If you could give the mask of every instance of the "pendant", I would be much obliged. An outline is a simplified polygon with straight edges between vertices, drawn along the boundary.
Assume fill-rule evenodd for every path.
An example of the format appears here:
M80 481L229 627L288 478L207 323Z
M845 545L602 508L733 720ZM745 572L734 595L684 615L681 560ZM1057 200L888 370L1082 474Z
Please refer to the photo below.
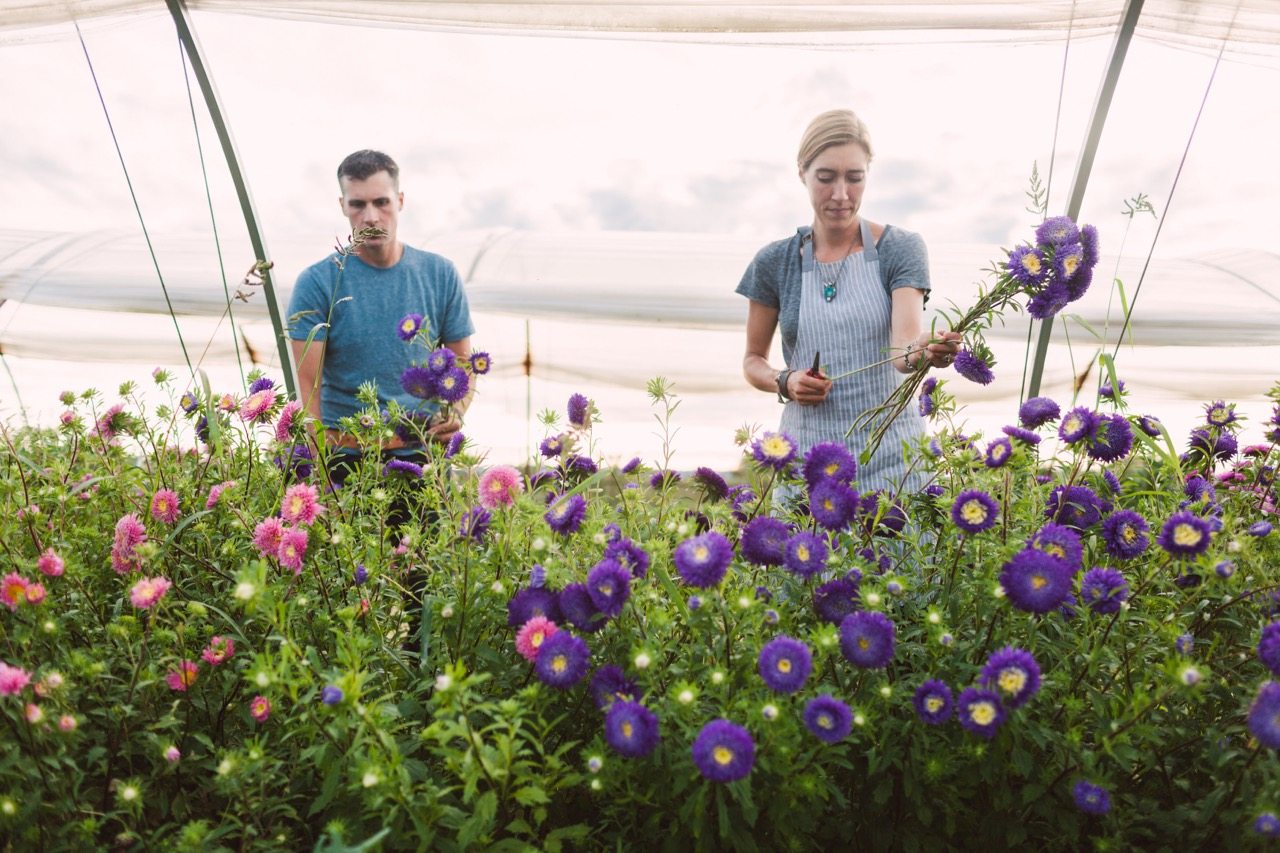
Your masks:
M837 293L835 282L834 281L824 284L822 294L825 301L829 303L833 301Z

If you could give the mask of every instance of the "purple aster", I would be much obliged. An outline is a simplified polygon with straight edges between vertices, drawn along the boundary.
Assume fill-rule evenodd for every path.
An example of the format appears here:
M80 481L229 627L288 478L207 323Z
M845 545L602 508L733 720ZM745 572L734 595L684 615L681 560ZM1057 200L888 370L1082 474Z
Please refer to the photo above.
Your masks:
M1273 531L1273 526L1270 522L1264 521L1257 521L1250 525L1246 531L1247 535L1261 538L1269 535Z
M539 449L542 456L548 458L554 458L560 455L564 447L564 443L560 434L546 437L541 443Z
M1175 641L1175 651L1182 655L1186 656L1191 654L1194 648L1195 642L1193 635L1184 633L1178 636Z
M1223 401L1216 401L1205 406L1206 417L1205 419L1208 426L1220 428L1239 420L1235 414L1235 404L1228 404Z
M815 611L820 618L829 623L839 625L845 617L857 611L860 600L858 581L847 577L832 579L815 588L813 595L813 603Z
M591 403L589 399L580 393L574 393L569 399L567 405L568 422L579 429L588 427Z
M1081 586L1081 598L1094 612L1102 614L1112 614L1118 612L1128 596L1128 585L1120 571L1106 567L1095 567L1084 574Z
M1087 454L1093 459L1105 462L1117 461L1128 455L1133 446L1134 438L1132 426L1124 416L1119 414L1110 414L1099 418L1086 450Z
M1096 227L1091 224L1087 224L1079 227L1079 241L1083 250L1083 267L1091 270L1097 263L1099 258L1098 249L1098 233Z
M342 689L334 685L326 685L321 689L320 696L322 702L327 705L331 706L342 702L344 695Z
M1041 671L1032 654L1023 649L1008 646L992 654L980 672L979 683L996 691L1007 708L1014 709L1021 707L1041 688Z
M843 655L848 661L862 668L877 669L887 666L894 656L896 631L894 623L882 613L874 611L859 611L847 615L840 624L839 631L840 644Z
M604 737L609 746L624 757L633 758L643 758L649 755L657 745L660 737L658 718L648 709L639 703L631 701L617 701L610 705L604 722Z
M1050 267L1044 261L1038 249L1029 245L1023 244L1011 251L1005 264L1008 274L1022 285L1024 289L1029 291L1037 289L1043 284L1050 271Z
M368 570L362 563L358 563L353 574L353 581L357 586L362 585L368 580Z
M1078 242L1071 242L1056 246L1053 255L1053 267L1056 280L1064 283L1073 279L1082 266L1083 254L1083 249Z
M1074 301L1080 299L1088 290L1092 283L1093 277L1093 268L1082 265L1076 271L1065 283L1068 299Z
M491 513L482 506L475 506L464 512L460 520L459 535L477 542L482 541L489 528L491 520Z
M1072 592L1073 573L1069 565L1060 559L1033 548L1026 548L1016 554L1003 566L999 581L1011 604L1019 610L1035 613L1047 613L1061 606Z
M1058 524L1048 523L1026 540L1027 546L1041 551L1064 561L1073 572L1078 571L1082 566L1083 546L1080 536L1075 530Z
M450 438L445 450L443 454L443 458L448 459L452 458L458 454L466 440L465 435L460 431L454 433Z
M589 475L597 473L598 469L597 463L588 456L579 454L567 457L563 462L563 467L566 472Z
M731 782L744 778L750 773L754 763L755 745L750 733L744 728L720 717L708 723L700 731L693 743L691 749L693 762L703 777L710 781L724 783Z
M693 480L701 486L708 498L714 501L722 500L728 497L729 489L727 482L719 473L708 467L698 467L693 474Z
M746 506L757 498L755 494L746 484L740 484L730 488L730 499L733 509L732 513L735 519L741 522L747 521L748 516L746 510Z
M1138 418L1137 425L1140 430L1150 437L1154 438L1158 438L1162 435L1161 422L1153 416L1144 415Z
M1188 511L1177 512L1167 520L1157 538L1157 544L1172 556L1181 558L1196 557L1208 548L1211 536L1209 523L1195 514Z
M1019 441L1030 446L1037 446L1041 441L1040 436L1029 430L1013 425L1002 427L1002 431L1011 438Z
M1280 677L1280 622L1272 622L1263 628L1256 650L1259 659L1274 674Z
M518 590L509 601L507 607L508 612L507 623L509 627L519 628L534 617L541 617L560 624L563 620L559 600L559 594L543 586L530 586Z
M1056 246L1078 243L1080 239L1079 229L1069 216L1065 216L1047 218L1037 229L1035 233L1038 244Z
M765 566L774 565L782 565L785 559L787 544L790 537L790 527L779 519L769 516L758 516L743 526L740 542L742 558L753 564Z
M1271 812L1263 812L1258 815L1252 825L1253 832L1261 837L1270 838L1280 838L1280 818Z
M751 444L751 452L756 461L762 465L781 472L795 457L797 453L797 446L794 440L786 434L781 432L765 432Z
M530 570L529 586L533 588L541 588L545 586L546 580L546 568L539 564L534 564Z
M423 434L429 426L431 414L426 412L404 412L393 428L397 437L407 444L414 443L421 443Z
M383 468L382 474L384 478L419 479L423 478L423 466L405 459L394 458L387 461Z
M640 457L634 457L623 465L619 472L625 475L629 475L638 469L641 465L641 461Z
M812 656L810 650L803 642L784 635L776 637L764 645L758 657L758 671L765 684L773 691L781 693L794 693L803 687L812 669Z
M690 538L679 544L673 552L672 559L680 576L687 584L701 588L708 588L719 584L724 577L733 556L732 546L724 536L716 531L710 531Z
M598 668L592 677L589 686L589 691L598 708L605 711L618 700L629 701L638 701L643 695L643 691L631 680L626 677L620 667L610 664Z
M598 611L585 584L575 583L564 587L559 596L559 607L566 620L575 627L584 632L593 633L602 629L608 621L606 617Z
M1110 381L1105 381L1099 388L1099 396L1104 399L1115 401L1117 398L1116 388L1112 385ZM1118 380L1119 395L1123 396L1126 392L1126 385L1123 380Z
M844 444L833 442L822 442L814 445L806 453L803 468L803 476L811 488L823 480L836 480L843 483L848 483L854 480L857 474L857 462Z
M487 374L491 368L491 358L489 353L484 351L477 351L470 354L468 358L468 365L471 373L478 376Z
M989 384L996 378L989 365L982 359L968 349L959 349L954 358L953 366L957 373L967 379L978 384L985 385Z
M256 393L261 391L274 389L275 386L273 380L264 376L253 381L248 388L248 395L251 396Z
M1216 499L1216 493L1214 487L1205 479L1197 474L1190 474L1186 479L1184 486L1184 493L1190 501L1195 502L1204 501L1212 504Z
M1122 490L1122 486L1117 476L1111 470L1104 470L1102 473L1102 478L1108 489L1112 494L1119 495Z
M954 708L953 693L947 684L939 680L931 679L924 682L915 692L913 698L913 705L919 718L925 723L931 725L941 725L951 718Z
M905 511L899 502L887 503L888 499L882 489L865 494L861 497L859 511L863 518L865 531L873 535L896 536L905 528L908 520Z
M180 397L179 404L183 411L188 414L194 413L200 407L200 398L193 392L187 391Z
M568 689L577 684L586 674L589 665L590 651L586 641L568 631L561 629L545 638L538 648L534 669L537 676L544 684L562 690Z
M436 378L437 393L440 399L448 403L453 403L461 400L467 395L470 385L470 377L463 368L455 366L450 368Z
M1006 711L1001 703L999 695L993 691L974 687L969 687L962 691L956 701L956 714L962 726L969 731L988 739L993 738L1006 718Z
M273 457L274 465L291 478L306 480L312 474L314 456L309 446L301 443L292 445Z
M435 376L427 368L419 366L411 366L403 371L400 378L401 386L405 392L416 398L423 399L431 399L437 395L437 387Z
M1263 746L1272 749L1280 749L1280 682L1269 681L1262 685L1250 708L1248 716L1248 724L1250 731Z
M407 342L413 339L420 329L423 323L424 318L422 314L416 313L410 313L401 319L397 327L397 334L400 339Z
M1148 524L1142 516L1132 510L1119 510L1107 517L1102 523L1103 540L1109 554L1120 559L1131 559L1145 552L1150 543Z
M990 468L997 468L1003 466L1008 460L1012 454L1012 445L1008 437L993 440L987 446L985 454L984 464Z
M968 490L959 494L955 500L951 509L951 520L966 534L977 534L989 529L996 523L1000 510L998 503L988 494L980 490Z
M650 562L650 557L641 547L628 538L623 537L608 543L605 548L604 556L617 562L629 571L633 578L642 578L646 577Z
M1188 453L1224 461L1228 460L1236 454L1238 447L1237 441L1232 434L1201 427L1192 430L1188 440Z
M809 513L817 523L828 530L841 530L848 527L859 508L859 494L847 483L834 479L823 479L811 486L809 494Z
M1060 415L1060 409L1057 403L1048 397L1033 397L1022 404L1019 409L1019 420L1023 427L1030 429L1035 429L1057 419Z
M657 470L649 478L649 486L657 491L680 482L682 478L678 471L670 470Z
M586 510L586 500L581 494L573 494L555 500L545 514L544 518L551 529L560 535L567 536L577 532L585 516Z
M1031 296L1027 303L1027 311L1030 316L1036 319L1043 320L1054 316L1062 310L1072 299L1072 289L1068 284L1058 280L1054 280L1048 283L1043 289Z
M848 736L852 727L852 712L845 703L828 694L822 694L812 699L806 704L803 714L804 725L813 735L828 744L835 744Z
M1083 813L1093 816L1102 816L1108 813L1111 808L1110 796L1106 789L1098 785L1084 780L1076 781L1073 790L1073 799L1077 808Z
M1221 578L1226 579L1232 577L1236 571L1236 567L1234 562L1230 560L1223 560L1215 565L1215 573Z
M529 478L529 487L531 491L536 490L544 485L551 485L558 480L558 475L556 471L544 468L532 473Z
M825 569L829 552L823 536L807 531L799 531L788 540L785 551L784 566L795 575L804 579L808 579L820 573Z
M1044 515L1047 519L1081 531L1098 523L1102 519L1102 514L1111 511L1111 503L1101 498L1086 486L1065 486L1061 485L1054 488L1047 497Z
M428 357L426 367L436 376L442 376L448 371L452 370L456 365L457 358L455 353L447 347L439 347L431 352Z
M1089 441L1093 436L1099 421L1098 417L1093 411L1086 407L1077 407L1072 409L1063 416L1058 432L1059 438L1068 445L1073 445L1082 441Z
M592 601L600 612L610 618L618 616L630 595L631 572L614 560L606 558L595 565L588 574L586 585Z
M926 418L930 416L935 412L936 405L931 388L929 391L922 390L918 398L918 412L920 416Z

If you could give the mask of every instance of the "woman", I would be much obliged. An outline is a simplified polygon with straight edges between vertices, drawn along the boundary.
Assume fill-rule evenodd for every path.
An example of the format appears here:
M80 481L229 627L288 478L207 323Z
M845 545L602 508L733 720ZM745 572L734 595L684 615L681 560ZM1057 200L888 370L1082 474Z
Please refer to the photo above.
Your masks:
M815 117L802 137L797 164L814 212L812 227L800 227L795 235L768 245L756 255L736 290L749 299L744 376L753 387L776 394L785 407L780 428L805 450L819 442L844 441L855 455L862 451L868 431L844 434L859 415L883 402L899 383L899 374L951 363L960 334L923 328L923 307L930 284L924 242L913 232L864 220L860 212L873 149L862 120L849 110L832 110ZM901 486L907 471L900 448L903 440L913 445L923 433L922 420L910 409L897 418L873 458L859 470L858 485L862 491ZM779 370L767 362L774 333L781 326L785 369ZM834 383L828 376L845 374L865 368ZM821 369L809 371L817 358Z

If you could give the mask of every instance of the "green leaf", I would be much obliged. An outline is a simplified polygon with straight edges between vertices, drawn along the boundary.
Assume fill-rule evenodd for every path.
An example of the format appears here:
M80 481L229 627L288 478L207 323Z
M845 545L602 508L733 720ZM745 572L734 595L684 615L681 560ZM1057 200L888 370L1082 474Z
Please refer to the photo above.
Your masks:
M514 794L514 798L523 806L531 806L537 804L547 804L551 802L543 788L536 786L529 786L517 790Z
M478 840L491 834L497 809L497 797L493 791L487 791L475 801L473 813L463 824L459 829L458 838L459 845L465 848L469 848Z

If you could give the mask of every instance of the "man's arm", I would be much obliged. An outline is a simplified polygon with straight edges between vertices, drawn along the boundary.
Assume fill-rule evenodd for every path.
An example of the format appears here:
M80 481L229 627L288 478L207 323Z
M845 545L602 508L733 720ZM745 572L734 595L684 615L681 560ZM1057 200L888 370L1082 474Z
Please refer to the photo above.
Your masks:
M461 416L467 411L474 397L476 390L476 376L470 376L470 381L467 393L464 398L450 406L450 415L448 419L433 426L427 430L427 434L439 441L447 441L462 428ZM471 353L470 338L469 337L451 342L445 342L443 345L452 351L460 362L470 358Z
M325 342L316 340L306 341L290 340L298 376L298 394L305 410L317 423L322 423L321 410L321 388L320 384L325 350Z

